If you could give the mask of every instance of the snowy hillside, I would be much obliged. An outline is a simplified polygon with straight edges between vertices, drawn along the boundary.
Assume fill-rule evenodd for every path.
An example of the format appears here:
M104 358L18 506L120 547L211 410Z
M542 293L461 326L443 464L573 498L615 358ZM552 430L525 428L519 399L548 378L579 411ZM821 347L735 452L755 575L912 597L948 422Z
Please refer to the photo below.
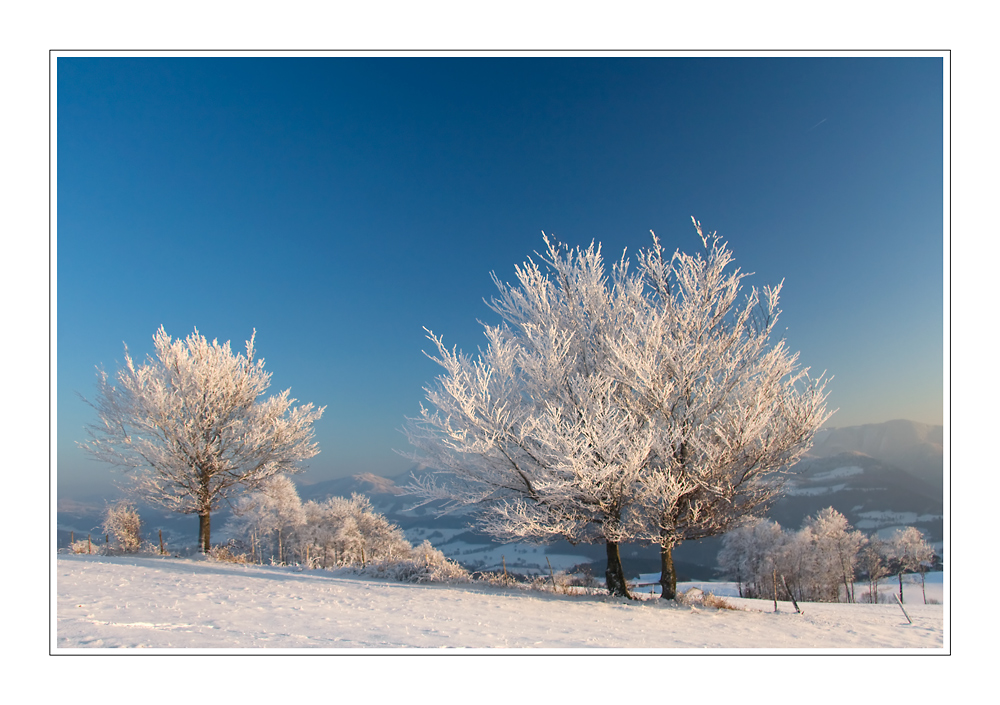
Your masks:
M87 653L106 648L181 649L276 649L385 650L414 649L639 650L765 650L771 652L803 649L827 652L893 650L943 654L949 647L942 604L922 604L919 583L906 583L905 599L911 625L896 604L865 605L805 603L800 616L789 603L780 602L777 614L769 601L727 598L738 610L683 606L651 598L633 602L604 595L569 595L475 584L414 585L364 578L345 573L239 565L173 558L59 555L54 566L56 593L52 647L62 653ZM928 598L943 600L940 574L929 576ZM722 594L734 592L731 584L698 586Z

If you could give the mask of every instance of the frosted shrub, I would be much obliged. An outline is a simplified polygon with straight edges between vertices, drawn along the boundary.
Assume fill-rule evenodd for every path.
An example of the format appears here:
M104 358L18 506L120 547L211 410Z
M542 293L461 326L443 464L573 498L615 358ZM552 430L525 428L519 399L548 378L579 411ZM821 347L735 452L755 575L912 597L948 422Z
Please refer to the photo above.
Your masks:
M141 521L139 514L134 504L126 500L122 500L106 509L103 527L103 531L114 539L115 543L114 549L122 553L138 553L142 545L142 540L140 535Z
M691 607L706 607L717 609L738 610L738 608L724 598L717 596L710 592L706 592L696 587L693 587L678 595L677 601L683 605Z
M367 497L354 493L351 498L332 497L321 503L308 502L303 506L304 522L297 532L298 539L297 550L303 560L308 553L308 564L320 567L329 567L355 565L365 568L369 563L389 563L409 557L413 549L400 528L375 511Z
M225 544L213 547L208 556L213 560L219 562L226 562L243 564L247 564L252 562L244 544L238 540L232 539Z
M576 576L560 571L560 572L545 574L540 574L534 577L530 584L530 588L534 590L569 594L580 591L573 589L580 584Z
M443 553L425 540L421 545L413 549L409 557L401 559L385 560L369 566L362 571L366 574L406 582L418 583L433 582L469 582L471 578L469 573L461 566L445 557Z
M592 588L597 587L599 584L594 575L592 567L588 562L571 568L567 572L568 580L568 584L573 587Z
M81 540L77 540L70 544L69 549L73 554L99 554L103 553L102 548L100 545L88 539Z
M513 574L501 572L480 572L476 574L475 579L486 583L492 586L510 587L519 584Z

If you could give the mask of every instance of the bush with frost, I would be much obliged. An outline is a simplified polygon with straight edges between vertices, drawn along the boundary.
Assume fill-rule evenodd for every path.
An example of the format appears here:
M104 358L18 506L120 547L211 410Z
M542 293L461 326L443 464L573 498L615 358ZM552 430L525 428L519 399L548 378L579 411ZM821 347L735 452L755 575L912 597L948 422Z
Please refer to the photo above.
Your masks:
M122 553L135 553L140 551L143 546L141 535L141 521L138 511L133 503L126 500L122 500L107 508L102 528L106 535L114 540L114 544L108 548L112 551Z
M440 550L433 547L426 539L421 545L413 549L409 556L379 561L365 566L360 572L367 575L404 582L418 583L437 582L469 582L471 577L467 570L455 562L447 558Z

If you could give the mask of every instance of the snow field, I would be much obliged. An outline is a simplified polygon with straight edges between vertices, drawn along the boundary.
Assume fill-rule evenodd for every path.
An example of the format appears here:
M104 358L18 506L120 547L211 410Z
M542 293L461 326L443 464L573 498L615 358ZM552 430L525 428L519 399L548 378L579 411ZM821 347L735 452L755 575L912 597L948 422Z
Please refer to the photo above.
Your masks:
M494 587L481 584L411 585L325 572L150 557L59 556L55 564L56 591L53 648L60 653L92 653L96 650L125 648L216 652L232 649L329 650L333 652L398 653L402 650L454 649L459 651L509 649L539 653L568 650L650 653L666 650L704 653L703 649L784 651L803 649L826 651L918 650L924 653L944 650L943 605L907 604L913 624L909 625L896 604L864 605L805 603L803 616L795 613L790 603L780 603L777 615L769 601L726 598L745 612L681 606L647 598L637 602L600 595L568 595ZM698 584L711 591L713 584Z

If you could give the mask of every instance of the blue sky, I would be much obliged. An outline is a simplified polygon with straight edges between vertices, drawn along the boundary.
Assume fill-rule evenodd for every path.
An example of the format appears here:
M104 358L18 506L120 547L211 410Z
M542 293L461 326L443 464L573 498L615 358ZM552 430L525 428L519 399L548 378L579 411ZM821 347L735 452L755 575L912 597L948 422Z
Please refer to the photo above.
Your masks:
M407 447L399 428L417 409L438 368L426 358L423 325L470 352L483 340L478 320L496 322L483 300L493 294L490 271L509 281L515 265L542 247L542 230L573 246L599 240L609 260L648 245L650 229L670 248L699 249L690 216L723 235L757 287L783 280L782 319L789 344L808 367L834 375L829 404L840 409L829 424L845 426L902 418L941 424L943 403L944 199L943 59L905 57L654 58L506 57L57 58L57 189L56 193L57 441L60 494L104 487L117 471L86 458L74 447L95 415L77 396L93 394L95 365L113 371L123 359L123 341L139 358L151 351L151 336L161 324L175 337L197 330L241 349L254 328L276 391L290 387L295 398L328 407L316 430L322 453L310 462L309 480L360 472L396 475L410 465L393 451Z

